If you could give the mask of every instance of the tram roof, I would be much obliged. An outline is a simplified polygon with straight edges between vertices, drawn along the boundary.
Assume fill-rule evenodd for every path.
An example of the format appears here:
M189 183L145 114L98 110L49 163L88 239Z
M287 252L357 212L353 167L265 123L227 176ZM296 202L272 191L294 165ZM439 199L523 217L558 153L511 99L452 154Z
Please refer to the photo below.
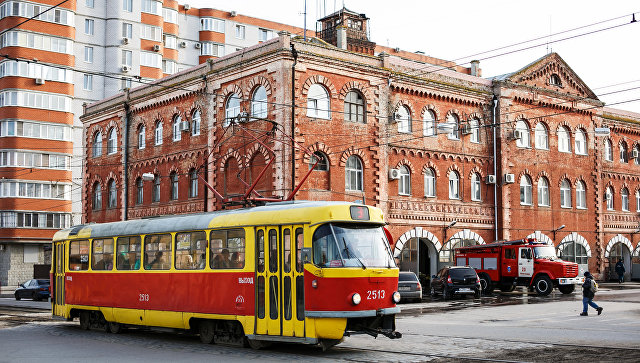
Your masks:
M299 223L310 222L299 214L294 215L295 221L290 218L281 221L281 216L271 214L264 214L260 212L275 212L293 209L312 208L319 208L340 205L355 205L355 203L334 201L290 201L269 203L263 206L252 207L230 210L223 210L193 214L153 217L133 220L103 223L92 223L79 225L58 231L54 235L53 240L57 241L72 238L95 238L134 235L208 229L212 228L212 224L216 219L216 224L233 226L287 223Z

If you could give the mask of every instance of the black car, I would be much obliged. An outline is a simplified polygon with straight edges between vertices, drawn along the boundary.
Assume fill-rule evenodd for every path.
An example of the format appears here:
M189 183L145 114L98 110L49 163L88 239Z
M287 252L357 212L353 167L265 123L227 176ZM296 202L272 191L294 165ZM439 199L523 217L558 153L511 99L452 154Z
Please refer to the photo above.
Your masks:
M23 298L29 298L35 301L39 301L43 299L48 299L50 295L49 286L50 288L50 280L46 279L33 279L19 285L19 287L15 290L14 295L16 300L20 300Z
M474 268L467 266L452 266L441 269L437 274L432 277L430 293L432 297L438 294L441 294L445 300L457 295L474 295L474 297L479 298L481 293L481 287L479 278Z
M420 301L422 297L422 287L415 273L408 271L401 271L399 273L398 290L401 297L401 301L409 301L411 300Z

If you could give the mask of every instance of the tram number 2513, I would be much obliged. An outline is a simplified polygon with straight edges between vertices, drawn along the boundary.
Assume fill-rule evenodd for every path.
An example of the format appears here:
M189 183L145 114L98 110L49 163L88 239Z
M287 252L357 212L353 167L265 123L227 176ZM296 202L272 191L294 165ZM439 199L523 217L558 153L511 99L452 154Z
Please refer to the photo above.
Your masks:
M148 302L149 300L149 294L139 294L139 301L142 302Z
M385 290L368 290L367 293L367 300L373 300L380 299L384 299L385 295Z

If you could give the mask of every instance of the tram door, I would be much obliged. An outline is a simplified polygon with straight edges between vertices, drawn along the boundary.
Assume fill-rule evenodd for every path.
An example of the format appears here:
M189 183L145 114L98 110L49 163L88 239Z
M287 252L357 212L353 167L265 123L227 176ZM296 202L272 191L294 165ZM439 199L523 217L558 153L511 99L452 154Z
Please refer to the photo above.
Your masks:
M52 315L64 317L64 307L65 301L64 288L65 276L64 272L65 246L64 242L58 242L54 244L52 266L53 274L52 289L53 295L51 296L52 302Z
M281 230L282 270L281 278L282 294L282 336L304 337L304 300L303 267L301 257L301 253L304 241L303 228L300 224L291 226L283 226Z

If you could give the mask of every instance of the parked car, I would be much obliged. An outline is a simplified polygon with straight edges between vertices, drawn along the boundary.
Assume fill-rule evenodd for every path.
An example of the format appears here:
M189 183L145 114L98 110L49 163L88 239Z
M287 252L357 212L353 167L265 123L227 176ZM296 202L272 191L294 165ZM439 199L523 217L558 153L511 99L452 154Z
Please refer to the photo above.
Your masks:
M474 268L467 266L452 266L441 269L437 275L432 276L430 293L432 297L438 294L442 295L443 299L448 299L456 295L474 295L474 297L479 298L481 293L481 289L480 280Z
M29 298L35 301L39 301L43 299L48 299L50 295L50 280L46 279L33 279L19 285L19 287L15 290L14 295L16 300L20 300L23 298Z
M399 273L398 290L401 297L401 301L407 301L414 300L420 301L422 297L422 287L415 273L407 271L401 271Z

